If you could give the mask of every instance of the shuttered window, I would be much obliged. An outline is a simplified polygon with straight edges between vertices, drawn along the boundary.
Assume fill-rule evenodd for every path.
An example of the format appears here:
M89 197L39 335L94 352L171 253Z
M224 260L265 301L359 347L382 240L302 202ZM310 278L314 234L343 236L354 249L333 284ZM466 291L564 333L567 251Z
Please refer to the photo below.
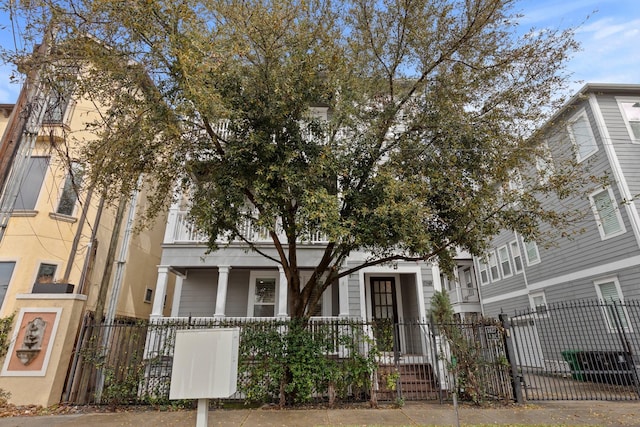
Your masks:
M535 242L529 242L525 241L524 244L525 248L525 252L527 260L527 264L530 265L536 264L540 262L540 258L537 245Z
M602 302L607 323L611 331L616 331L621 327L629 331L629 320L619 293L617 284L615 280L597 283L596 284L600 298Z
M601 236L603 239L617 235L625 232L624 228L619 210L613 200L613 196L609 188L591 195L591 200Z
M597 151L597 145L586 113L583 111L573 118L570 122L568 126L569 135L577 150L577 159L579 162L585 159Z
M640 99L636 98L634 99L628 99L623 101L619 103L621 109L624 117L626 120L627 128L631 138L632 142L636 143L640 143Z

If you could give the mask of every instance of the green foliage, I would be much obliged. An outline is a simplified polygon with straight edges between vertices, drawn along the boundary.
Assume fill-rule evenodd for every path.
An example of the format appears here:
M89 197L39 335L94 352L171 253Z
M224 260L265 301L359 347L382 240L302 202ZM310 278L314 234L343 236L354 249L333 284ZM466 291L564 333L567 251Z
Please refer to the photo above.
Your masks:
M10 343L10 334L12 330L13 323L15 315L13 314L9 316L4 318L0 318L0 357L4 357L7 353Z
M309 402L315 396L326 396L332 387L339 398L345 398L350 394L361 396L370 393L372 375L377 366L376 358L379 353L368 336L364 333L362 325L357 322L341 325L342 331L338 333L329 325L321 325L312 331L309 326L297 321L248 323L243 326L240 342L239 377L238 390L245 395L246 403L278 401L282 404L286 403L297 404ZM349 356L340 360L330 357L338 346Z
M505 356L495 357L495 360L488 360L482 346L483 339L478 335L484 333L486 327L490 326L501 332L501 327L497 322L487 320L477 323L463 323L456 320L446 290L434 293L431 301L432 307L432 317L441 335L445 338L448 345L449 352L444 351L441 355L449 371L453 374L456 384L455 392L459 393L461 398L479 405L485 398L485 385L483 381L483 373L487 370L499 371L509 367Z
M168 207L178 181L190 198L191 217L198 230L208 234L210 250L218 249L218 236L242 241L260 254L282 264L288 279L291 317L309 317L312 303L331 283L364 267L398 261L438 261L443 269L451 268L455 247L479 256L490 238L504 228L517 230L525 239L540 240L542 223L555 234L583 213L560 204L585 183L569 152L568 161L556 163L552 179L542 185L534 165L546 136L532 133L555 110L554 99L567 83L564 66L576 47L572 29L521 32L511 0L432 0L413 2L374 2L367 0L289 0L245 1L163 0L128 3L94 0L46 0L23 2L5 1L13 16L25 18L25 52L3 52L6 59L40 72L40 81L53 87L61 80L61 68L83 70L73 77L76 96L91 100L103 110L86 129L96 135L76 157L90 166L86 180L113 198L128 192L142 174L150 196L147 213L150 217ZM314 232L326 236L329 241L310 281L299 284L297 244ZM31 55L32 48L52 28L58 29L49 40L52 47L44 58ZM249 230L264 230L275 246L277 256L263 250ZM346 259L354 250L370 253L366 262L344 268ZM508 185L516 170L522 171L524 192ZM328 112L326 120L314 118L311 109Z
M137 327L130 328L119 328L117 335L109 337L107 345L102 345L103 336L95 335L91 336L85 345L80 350L80 354L84 363L88 366L94 367L103 380L103 388L97 391L100 403L116 406L140 402L139 390L145 376L145 363L143 356L144 335L139 334L146 331ZM96 332L109 333L109 329L113 330L114 326L110 328L96 329ZM117 348L118 352L113 352L113 348ZM162 403L157 401L147 403Z

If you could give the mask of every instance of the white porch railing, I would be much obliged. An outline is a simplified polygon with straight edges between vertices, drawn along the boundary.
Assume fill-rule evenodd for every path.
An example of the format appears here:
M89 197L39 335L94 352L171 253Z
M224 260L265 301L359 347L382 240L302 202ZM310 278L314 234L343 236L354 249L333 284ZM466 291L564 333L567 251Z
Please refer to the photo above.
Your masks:
M479 303L479 295L477 289L473 288L461 287L457 287L449 291L450 302L453 304L460 303Z
M206 242L209 237L205 234L197 231L193 225L188 219L187 212L173 209L169 213L164 240L164 244L185 243L199 243ZM263 227L255 227L253 223L248 219L243 219L239 225L239 230L244 237L248 240L255 243L271 243L272 239L267 228ZM300 241L312 244L326 244L328 240L325 234L318 231L314 231ZM284 232L277 226L278 237L285 239ZM217 239L221 242L228 241L222 237Z

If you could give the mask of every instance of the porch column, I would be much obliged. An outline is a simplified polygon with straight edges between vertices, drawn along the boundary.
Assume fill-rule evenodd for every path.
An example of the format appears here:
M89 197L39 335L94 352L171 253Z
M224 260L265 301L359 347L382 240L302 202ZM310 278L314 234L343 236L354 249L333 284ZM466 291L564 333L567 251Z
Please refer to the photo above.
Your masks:
M214 317L220 318L225 316L228 281L230 266L223 265L225 266L218 266L218 280L216 302Z
M288 282L284 270L282 266L278 266L279 276L279 285L278 302L278 306L277 317L286 317L288 314Z
M438 265L433 263L432 268L432 274L434 290L437 291L442 291L442 284L440 278L440 270Z
M181 296L182 288L184 277L181 275L177 275L176 277L173 296L172 307L171 312L171 316L174 317L178 316Z
M339 317L347 317L350 315L349 310L349 294L348 283L349 281L348 277L341 277L339 280Z
M461 289L461 283L458 270L458 265L456 265L453 271L454 275L455 282L454 283L454 289L456 293L457 302L459 303L463 302L463 297Z
M422 273L419 268L415 275L416 289L417 300L418 304L419 318L421 322L425 322L427 319L427 313L426 308L424 288L423 284Z
M151 317L163 317L163 312L164 300L166 293L167 281L168 283L169 266L158 266L158 274L154 298L152 310Z

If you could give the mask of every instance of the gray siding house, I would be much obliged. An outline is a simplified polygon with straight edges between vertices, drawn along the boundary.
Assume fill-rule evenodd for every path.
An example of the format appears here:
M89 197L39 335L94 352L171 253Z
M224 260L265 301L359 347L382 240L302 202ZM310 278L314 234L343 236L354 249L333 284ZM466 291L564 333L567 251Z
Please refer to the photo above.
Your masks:
M640 298L640 140L640 85L587 84L555 115L546 132L551 162L544 161L535 166L552 168L553 159L566 155L574 155L586 174L609 177L607 186L594 185L584 196L575 198L566 205L583 211L584 215L579 225L583 232L570 239L562 237L563 230L557 230L557 236L551 244L524 241L521 236L505 230L493 240L491 250L484 259L474 258L484 315L496 316L501 312L509 313L527 307L544 309L548 304L573 300L605 300L621 301Z

